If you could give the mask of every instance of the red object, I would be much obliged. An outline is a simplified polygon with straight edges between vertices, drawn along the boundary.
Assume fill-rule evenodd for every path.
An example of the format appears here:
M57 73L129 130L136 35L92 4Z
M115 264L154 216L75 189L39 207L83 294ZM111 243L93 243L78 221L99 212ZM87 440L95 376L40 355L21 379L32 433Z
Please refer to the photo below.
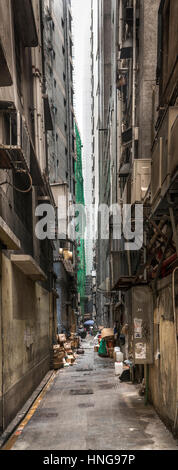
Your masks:
M113 346L113 342L112 341L108 341L107 344L108 348L112 348Z

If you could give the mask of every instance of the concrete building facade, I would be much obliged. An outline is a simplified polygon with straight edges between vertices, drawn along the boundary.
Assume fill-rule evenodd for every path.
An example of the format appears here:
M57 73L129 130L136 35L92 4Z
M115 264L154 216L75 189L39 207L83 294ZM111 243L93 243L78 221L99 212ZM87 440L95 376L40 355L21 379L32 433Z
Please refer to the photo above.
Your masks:
M118 240L112 237L118 223L111 210L108 223L109 239L102 241L100 219L98 225L99 235L97 249L97 294L98 324L117 327L119 341L126 357L133 362L134 380L144 381L146 398L152 400L160 415L176 434L177 430L177 283L177 188L177 135L177 2L165 1L102 1L98 2L98 13L99 99L99 203L111 204L118 203L123 217L125 204L129 204L131 209L132 233L136 225L135 207L136 203L143 211L143 240L139 249L126 249L127 235L123 232Z
M52 131L48 132L47 139L49 162L48 170L51 187L55 200L56 210L59 210L61 219L58 222L58 241L55 242L54 263L54 268L57 278L57 289L58 295L57 306L58 331L68 330L71 323L71 316L76 308L77 296L75 298L76 290L75 254L76 250L74 241L67 241L70 237L68 231L68 227L70 223L70 217L68 213L69 205L75 203L75 164L76 160L75 145L74 113L73 60L72 21L71 2L64 0L45 0L43 3L43 31L44 53L44 69L46 86L46 90L49 100L49 106L51 114L52 127ZM72 258L66 262L67 252L72 253ZM65 226L67 234L62 233Z
M40 1L0 1L0 14L1 18L0 35L0 52L3 68L0 81L0 265L1 274L0 291L1 300L0 319L0 428L2 432L41 381L50 368L50 351L56 330L55 281L53 270L53 242L47 239L41 241L36 235L35 230L38 219L35 215L36 207L47 199L54 208L54 201L48 179L48 163L46 141L45 135L49 125L49 115L47 105L47 97L44 93L43 61L41 44L42 38L42 22Z

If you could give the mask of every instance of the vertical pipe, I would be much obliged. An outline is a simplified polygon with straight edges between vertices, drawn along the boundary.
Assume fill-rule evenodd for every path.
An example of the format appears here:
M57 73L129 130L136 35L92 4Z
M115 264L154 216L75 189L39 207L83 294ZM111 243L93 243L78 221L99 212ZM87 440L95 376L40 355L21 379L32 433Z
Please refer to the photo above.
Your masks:
M136 95L136 91L135 87L136 77L136 0L133 0L133 74L132 81L133 79L132 88L132 134L133 132L132 139L132 165L134 160L135 154L135 115Z
M21 145L21 116L19 111L17 111L17 146L20 147Z
M1 385L2 403L2 431L3 431L5 426L4 425L4 337L3 318L2 299L2 251L0 251L0 274L1 272L0 281L0 316L1 334L1 377Z
M146 364L146 385L145 383L146 387L145 400L145 405L149 404L148 403L148 399L149 385L149 366L150 365Z
M41 39L42 57L42 72L43 76L42 83L42 93L46 94L46 83L45 64L45 60L44 41L44 36L43 17L43 4L42 0L40 0L40 14L41 32ZM48 147L47 132L45 132L45 169L47 174L48 172L48 151L47 149ZM43 107L43 116L44 114L44 105Z

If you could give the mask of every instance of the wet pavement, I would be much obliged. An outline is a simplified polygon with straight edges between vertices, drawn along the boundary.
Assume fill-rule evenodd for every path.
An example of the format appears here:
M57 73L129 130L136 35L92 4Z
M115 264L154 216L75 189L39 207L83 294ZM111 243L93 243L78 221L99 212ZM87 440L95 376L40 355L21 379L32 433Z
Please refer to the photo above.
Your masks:
M114 373L114 363L112 359L99 357L94 351L92 342L83 341L82 345L85 349L85 354L78 357L74 365L58 371L54 379L34 412L23 429L17 433L15 439L11 439L10 450L178 450L178 443L159 418L151 405L144 406L144 398L139 396L137 387L131 383L121 383Z

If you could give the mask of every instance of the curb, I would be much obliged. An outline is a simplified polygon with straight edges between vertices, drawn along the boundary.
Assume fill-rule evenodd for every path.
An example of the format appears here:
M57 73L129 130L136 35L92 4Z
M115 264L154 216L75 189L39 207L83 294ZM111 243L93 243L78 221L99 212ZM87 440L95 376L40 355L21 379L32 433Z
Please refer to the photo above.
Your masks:
M2 448L13 434L14 433L16 429L23 420L38 397L51 379L54 374L58 371L50 370L45 376L43 380L41 381L39 385L32 394L25 404L19 411L18 413L8 426L5 431L1 434L0 439L0 450L2 450Z

